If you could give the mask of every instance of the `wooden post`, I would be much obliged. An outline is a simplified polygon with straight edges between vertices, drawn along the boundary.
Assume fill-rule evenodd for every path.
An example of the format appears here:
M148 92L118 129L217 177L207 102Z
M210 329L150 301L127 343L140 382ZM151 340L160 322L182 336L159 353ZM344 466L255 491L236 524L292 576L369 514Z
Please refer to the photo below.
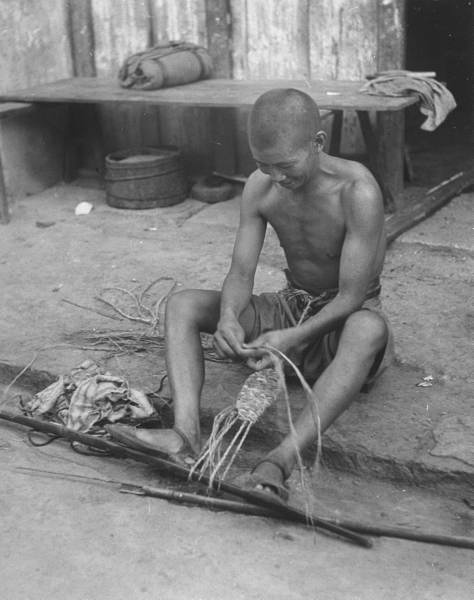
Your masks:
M216 78L229 78L232 74L232 69L230 49L230 23L229 0L206 0L206 21L208 50L211 56L213 63L213 76Z
M405 126L405 115L402 110L395 113L378 113L376 126L378 134L376 141L376 153L379 158L378 168L380 176L393 198L396 206L398 197L404 189ZM403 68L405 61L405 0L386 0L377 4L377 16L378 22L377 67L378 71Z
M94 35L92 21L91 0L67 0L68 18L68 30L71 48L74 76L96 76L96 70L94 58Z
M403 192L404 185L405 131L405 116L403 111L397 111L396 113L386 112L381 112L377 113L376 122L376 126L378 134L376 137L376 154L378 158L378 172L386 187L393 199L396 206L398 196Z
M329 152L332 155L339 156L341 149L341 141L342 135L343 119L344 113L340 110L336 111L333 111L334 113L332 124L331 136Z
M357 111L358 116L361 129L368 154L370 168L378 183L381 189L385 207L388 212L393 212L395 205L392 190L387 184L387 172L383 168L385 163L382 163L378 148L378 138L373 130L369 115L367 111ZM403 166L402 171L403 174Z
M230 15L229 0L206 0L207 46L213 62L213 78L232 78L232 68L230 40ZM229 108L214 109L214 114L211 120L211 141L213 149L213 166L216 171L226 174L236 173L236 164L235 109Z
M3 167L0 153L0 224L8 224L10 220L10 213L9 206L4 179L3 172Z
M210 110L202 107L161 106L156 108L159 115L159 139L161 144L178 146L183 154L186 173L192 177L210 171L212 166L212 149L210 127ZM171 40L183 40L207 47L208 41L206 19L205 0L148 0L151 8L152 36L153 43Z
M103 135L98 107L92 104L68 106L68 119L65 143L64 171L63 176L66 182L72 181L75 177L79 168L84 167L103 175L104 151ZM71 45L73 72L76 77L96 77L94 29L93 28L91 0L67 0L68 33Z

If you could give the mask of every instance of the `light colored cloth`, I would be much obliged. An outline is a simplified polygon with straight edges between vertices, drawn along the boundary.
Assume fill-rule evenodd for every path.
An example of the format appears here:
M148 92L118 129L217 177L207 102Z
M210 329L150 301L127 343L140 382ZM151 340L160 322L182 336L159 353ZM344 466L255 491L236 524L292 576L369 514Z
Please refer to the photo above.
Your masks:
M399 96L416 95L420 101L420 112L427 117L420 128L427 131L434 131L446 118L451 111L455 109L457 105L453 95L446 86L433 78L409 71L395 70L382 72L376 77L368 82L360 90L373 95L392 96Z
M105 423L112 423L122 420L132 420L136 421L150 417L155 413L153 406L143 392L133 389L123 377L116 376L104 371L92 361L87 360L68 374L60 376L58 380L37 394L23 405L23 410L29 415L39 415L46 419L66 425L70 429L81 432L90 432Z

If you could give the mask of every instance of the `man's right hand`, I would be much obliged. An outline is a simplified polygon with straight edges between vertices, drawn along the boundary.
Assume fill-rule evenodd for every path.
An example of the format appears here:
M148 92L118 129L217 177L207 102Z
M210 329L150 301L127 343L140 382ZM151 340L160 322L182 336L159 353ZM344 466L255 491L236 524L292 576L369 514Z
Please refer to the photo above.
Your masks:
M237 319L233 316L224 316L219 320L213 341L215 350L218 356L222 358L228 357L236 359L240 357L243 349L242 347L245 337L245 332Z

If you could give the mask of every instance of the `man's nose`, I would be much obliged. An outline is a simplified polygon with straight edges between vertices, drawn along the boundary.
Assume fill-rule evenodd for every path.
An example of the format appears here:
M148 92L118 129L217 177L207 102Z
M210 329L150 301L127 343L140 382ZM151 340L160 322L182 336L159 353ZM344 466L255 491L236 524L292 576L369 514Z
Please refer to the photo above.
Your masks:
M278 169L274 167L273 166L270 170L270 176L272 180L274 183L278 183L284 180L285 179L285 175Z

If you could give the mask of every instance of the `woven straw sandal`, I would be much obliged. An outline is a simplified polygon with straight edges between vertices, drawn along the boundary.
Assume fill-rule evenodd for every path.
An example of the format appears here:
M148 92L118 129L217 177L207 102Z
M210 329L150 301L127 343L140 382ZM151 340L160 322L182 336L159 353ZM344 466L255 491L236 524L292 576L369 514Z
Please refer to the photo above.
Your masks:
M283 467L271 458L264 458L255 466L251 473L237 477L234 481L235 484L240 486L245 489L252 492L252 495L259 496L266 499L270 498L282 505L287 505L289 497L289 488L285 482L286 476ZM264 463L270 463L279 469L281 473L281 478L273 478L256 473L255 470ZM271 489L271 491L255 489L260 485Z

